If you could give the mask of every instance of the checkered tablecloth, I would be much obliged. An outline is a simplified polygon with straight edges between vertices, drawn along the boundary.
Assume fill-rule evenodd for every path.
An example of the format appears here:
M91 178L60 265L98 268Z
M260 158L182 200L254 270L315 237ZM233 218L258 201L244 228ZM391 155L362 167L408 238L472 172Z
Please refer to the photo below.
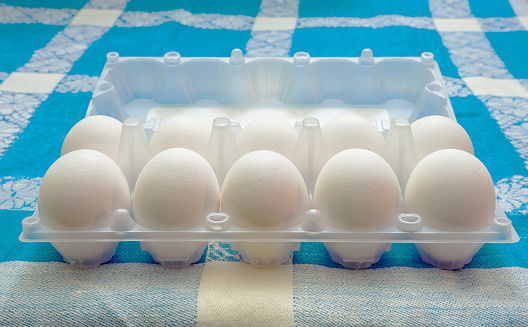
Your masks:
M486 325L528 325L528 64L528 0L433 0L428 1L253 0L237 1L89 0L1 0L0 9L0 325L196 325L258 326L401 325L475 326ZM246 56L290 56L302 50L314 57L328 56L357 57L363 48L371 48L376 56L418 56L425 51L433 52L441 70L458 120L472 138L476 156L490 169L499 201L522 239L516 244L486 244L464 270L443 271L424 264L413 244L397 244L368 270L347 270L332 262L322 243L303 243L290 264L271 270L254 269L240 262L240 256L225 243L210 243L200 262L184 269L170 270L155 264L148 253L140 251L138 242L121 242L112 261L92 270L73 270L48 243L20 243L21 221L35 209L39 184L48 167L60 156L61 144L70 127L83 118L108 52L117 51L122 56L162 56L169 51L178 51L183 57L212 56L228 57L232 49L241 48Z

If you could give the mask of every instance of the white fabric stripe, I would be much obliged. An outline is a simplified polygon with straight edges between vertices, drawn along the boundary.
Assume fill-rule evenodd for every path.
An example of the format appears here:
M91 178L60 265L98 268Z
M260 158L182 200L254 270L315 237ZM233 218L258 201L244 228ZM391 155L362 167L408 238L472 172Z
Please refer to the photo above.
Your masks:
M98 81L99 77L95 76L81 75L68 75L62 79L55 90L57 92L62 93L66 93L70 92L74 93L83 92L93 92Z
M0 91L5 91L17 93L45 93L49 94L53 92L55 88L65 75L64 74L42 73L26 73L12 72L7 79L0 84Z
M21 94L3 91L0 91L0 158L2 157L4 152L15 142L18 137L17 135L23 131L36 109L43 101L47 99L48 94Z
M112 10L124 10L129 0L110 0L112 1L106 0L92 0L86 4L83 8L86 9L91 9Z
M462 79L453 78L444 76L441 78L443 78L444 84L449 97L466 97L472 94L470 90Z
M509 17L507 18L477 18L480 24L483 31L486 32L502 32L521 31L525 30L525 28L520 21L518 17Z
M198 28L213 29L244 30L250 30L255 19L253 17L238 15L206 14L194 14L182 9L177 10L160 12L124 12L116 22L114 26L123 27L131 27L154 26L163 24L167 22L178 22L184 25Z
M202 276L199 290L196 321L198 326L294 326L292 287L292 265L285 265L272 269L260 269L252 268L249 264L230 262L209 262L205 266Z
M298 1L286 0L263 0L260 7L259 17L298 17Z
M102 26L107 27L112 27L117 19L123 12L122 10L112 10L90 9L83 8L79 12L74 18L70 25L70 26L79 25Z
M522 98L501 97L491 96L479 96L478 98L485 104L492 117L497 121L501 129L507 138L515 148L520 155L525 161L526 167L528 170L528 98Z
M442 32L467 31L465 32L482 32L482 28L476 18L464 18L462 19L458 18L454 19L444 18L434 18L433 20L437 31Z
M19 72L59 73L65 74L71 69L73 65L85 52L91 43L101 38L104 33L109 30L109 27L91 26L67 26L64 30L60 32L43 48L36 51L32 56L29 62L17 70Z
M253 31L251 38L246 45L246 57L288 57L292 42L292 37L294 30L288 31Z
M509 0L511 6L513 10L517 16L528 16L528 1L524 0Z
M297 17L268 17L258 16L255 20L252 30L254 31L276 31L280 30L287 31L295 30L297 23Z
M469 4L470 3L466 1L454 0L429 0L429 5L431 13L433 18L468 18L473 17Z
M495 190L500 203L505 212L515 212L524 215L528 214L528 177L524 176L516 175L509 178L505 178L498 181Z
M406 26L416 28L434 30L435 26L432 19L428 17L408 17L397 15L380 15L375 17L369 18L341 17L323 17L301 18L298 19L298 28L329 27L361 27L378 28L390 26Z
M485 77L480 76L478 77L465 77L464 81L471 90L474 95L489 95L507 97L521 97L528 98L528 90L521 84L519 80L513 79L493 79Z
M433 268L421 269L400 267L362 270L349 270L302 264L293 266L293 288L296 323L300 326L318 326L324 316L324 325L333 326L397 325L402 326L463 326L500 325L517 326L526 325L528 318L528 269L519 267L490 269L463 269L459 271L446 271Z
M198 299L197 322L198 326L223 326L230 325L253 326L289 326L294 325L292 286L292 264L284 265L274 269L256 269L246 264L238 262L225 262L240 260L240 256L232 251L230 246L217 242L209 244L207 261L201 283ZM291 47L293 30L252 30L252 36L246 46L246 56L275 57L288 56ZM264 18L264 23L268 17L288 17L290 21L296 19L298 14L298 0L263 0L257 19ZM211 260L225 260L223 261L209 261Z
M257 30L252 30L252 36L246 45L246 56L251 57L287 57L291 48L293 34L295 29L290 30L275 30L271 31ZM287 8L286 15L291 18L297 18L298 14L298 10L299 0L286 0L282 1L270 0L263 0L261 4L261 11L256 17L283 17L283 15L279 13L282 8Z
M100 77L96 76L80 75L68 75L61 79L55 90L56 92L63 93L68 93L89 92L93 92L97 83ZM11 74L0 72L0 83L8 78ZM0 106L2 106L1 101ZM1 110L0 115L1 117Z
M524 27L525 30L528 31L528 14L525 16L518 16L518 18L520 22Z
M528 79L520 79L518 80L521 85L527 90L528 90Z
M84 270L75 269L63 263L0 262L0 326L11 326L61 325L70 326L116 325L137 326L168 325L178 324L182 326L194 325L196 313L196 299L204 264L196 265L182 269L168 269L156 264L129 263L104 265L94 269Z
M3 4L0 4L0 24L14 24L23 23L27 24L38 23L48 25L67 25L72 21L73 17L77 14L78 10L72 9L61 9L39 8L32 8L16 7Z
M439 32L444 46L448 49L452 61L457 67L461 77L475 77L480 76L499 79L513 79L513 77L507 70L503 62L495 52L490 43L483 32Z
M482 18L467 17L463 18L442 18L416 17L409 17L397 15L381 15L369 18L341 17L319 17L299 18L297 28L332 27L359 27L378 28L396 26L403 26L421 29L437 30L441 31L446 30L441 28L435 28L434 20L441 22L444 20L450 20L448 27L453 31L472 31L495 32L500 32L523 31L525 28L518 17L512 17L504 18L500 17ZM457 29L452 23L464 22L469 20L474 21L475 26L471 29Z
M236 321L236 317L245 321L241 325L293 325L293 311L291 289L291 265L282 266L276 269L256 271L248 265L241 263L231 263L216 261L207 261L198 299L198 324L203 326L214 325L224 325L229 322ZM296 19L298 15L299 0L263 0L256 20L267 21L268 17L288 17L288 23L283 26L293 26L293 30L252 30L252 36L246 46L246 57L280 57L289 56ZM212 243L214 248L218 250L208 253L208 260L237 260L238 256L228 251L219 243ZM233 301L237 304L248 304L240 306L241 310L230 316ZM219 285L227 285L222 292L215 291ZM228 300L223 298L223 294L229 294ZM268 315L267 321L260 320ZM268 279L268 285L261 282ZM263 28L267 24L260 24ZM219 275L226 276L219 279ZM239 283L242 279L246 283Z
M13 177L2 177L0 180L0 209L17 210L23 210L34 211L36 208L38 191L42 178L24 179L17 179Z

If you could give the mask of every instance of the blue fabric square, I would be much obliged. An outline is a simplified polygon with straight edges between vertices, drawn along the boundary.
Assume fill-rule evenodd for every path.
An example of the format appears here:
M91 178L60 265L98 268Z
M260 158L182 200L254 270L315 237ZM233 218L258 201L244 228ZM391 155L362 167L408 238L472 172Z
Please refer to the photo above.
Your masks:
M60 157L62 144L64 139L71 127L85 116L92 93L63 94L61 93L54 93L37 108L28 125L20 135L18 140L9 148L1 159L0 172L0 176L10 176L27 178L42 177L54 161Z
M139 242L120 242L113 257L108 263L126 263L130 262L143 263L147 263L156 264L149 253L145 251L141 251L140 244Z
M488 0L484 1L480 0L468 0L472 14L476 17L484 18L491 17L514 17L515 14L508 0Z
M1 55L0 64L0 72L11 73L29 61L35 51L42 48L58 33L65 28L62 26L58 26L38 24L0 24L0 51Z
M393 26L374 29L361 27L317 28L305 28L295 30L290 53L292 55L299 51L306 51L313 57L331 57L335 56L358 57L363 49L368 48L373 50L374 56L379 57L408 56L416 57L427 51L433 53L443 75L453 77L458 77L458 71L450 59L449 53L443 45L440 36L436 31L398 26Z
M28 243L22 243L18 238L22 230L22 226L21 222L23 218L33 215L31 211L24 211L0 210L0 219L2 222L2 237L0 237L0 262L15 261L46 262L63 262L62 257L53 247L50 243L36 243L32 242Z
M126 11L137 11L150 12L167 11L179 9L183 9L194 14L200 14L204 13L209 14L242 15L256 17L260 9L261 0L245 0L243 5L235 1L213 0L203 0L201 1L185 0L172 1L158 0L145 1L141 0L132 0L127 4Z
M321 265L332 268L338 268L343 267L338 264L333 262L327 250L322 242L302 242L300 246L300 251L294 252L293 257L293 264L314 264Z
M496 120L492 118L486 106L476 96L469 96L467 97L455 97L450 99L458 122L465 129L473 143L475 156L482 161L490 173L494 183L504 178L508 178L515 175L526 175L527 173L524 162L511 143L505 136L501 130Z
M507 244L493 243L485 244L473 258L471 262L463 268L465 269L478 268L490 268L515 267L528 267L528 259L525 253L525 247L521 242L511 244ZM526 231L526 224L523 224L524 217L517 217L521 219L515 219L516 217L507 216L512 219L513 225L516 231L525 235Z
M522 79L528 79L528 31L515 31L513 32L495 32L485 33L488 40L497 54L505 64L507 69L515 78Z
M251 35L251 31L201 29L184 25L174 22L169 22L158 26L129 28L114 27L99 40L93 43L80 59L75 63L70 73L95 76L99 76L106 61L106 53L114 51L119 52L120 56L150 56L161 57L168 51L178 51L182 57L196 57L201 56L210 57L229 57L233 49L237 48L244 49ZM138 39L142 42L137 43Z
M4 0L1 2L7 5L19 7L34 8L48 8L61 9L65 8L72 9L80 9L90 0L70 0L66 1L60 0Z
M382 255L379 262L371 267L373 269L379 268L394 267L398 267L402 266L416 268L430 268L431 266L423 262L417 249L415 245L410 243L396 243L391 245L391 251Z
M413 17L425 16L430 17L431 15L428 2L419 0L407 1L394 1L390 0L372 1L353 1L331 0L326 1L314 0L299 0L299 17L358 17L362 18L373 17L380 15L397 15Z

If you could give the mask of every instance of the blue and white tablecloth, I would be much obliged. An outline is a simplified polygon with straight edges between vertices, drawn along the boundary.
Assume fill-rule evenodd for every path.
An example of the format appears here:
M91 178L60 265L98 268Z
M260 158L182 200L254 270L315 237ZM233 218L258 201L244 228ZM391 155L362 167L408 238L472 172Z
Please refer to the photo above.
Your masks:
M528 0L433 0L428 1L253 0L237 1L89 0L0 0L0 20L0 326L9 325L228 325L232 326L435 325L439 326L528 325L528 52ZM291 263L272 270L254 269L240 262L240 256L225 243L211 243L200 262L186 269L171 270L154 263L149 254L141 251L137 242L121 242L112 261L92 270L75 270L65 263L49 243L20 243L21 220L34 211L39 184L47 168L60 156L61 143L70 128L84 116L93 91L109 51L117 51L122 56L162 56L169 51L177 51L183 56L229 56L232 49L241 48L247 56L290 56L299 51L307 51L314 57L329 56L358 57L363 48L371 48L376 56L418 56L425 51L433 52L442 71L457 118L473 140L476 155L488 168L495 183L497 196L522 239L516 244L486 244L465 269L445 272L423 263L413 244L397 244L370 269L358 271L344 269L332 262L322 243L303 243Z

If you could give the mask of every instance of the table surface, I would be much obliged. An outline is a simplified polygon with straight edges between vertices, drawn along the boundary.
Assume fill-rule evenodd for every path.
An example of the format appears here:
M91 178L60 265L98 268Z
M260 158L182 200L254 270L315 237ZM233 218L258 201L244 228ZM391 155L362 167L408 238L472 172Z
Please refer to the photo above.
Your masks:
M428 1L248 0L244 1L78 0L67 1L4 0L0 11L0 325L108 324L113 325L301 325L528 325L528 172L528 0L432 0ZM110 50L125 56L162 56L169 51L178 51L183 57L210 56L228 57L232 49L241 48L247 57L281 57L305 50L313 57L329 56L358 57L364 48L371 48L376 56L418 56L425 51L433 52L443 75L456 116L473 141L476 156L487 166L495 183L497 197L522 239L516 244L486 244L465 268L457 271L440 270L422 262L413 244L397 244L368 270L347 270L332 262L322 243L303 243L290 263L271 270L254 269L240 261L239 255L226 243L210 243L200 262L180 270L166 269L155 263L148 253L140 251L138 242L121 242L111 262L90 270L71 269L49 243L20 243L21 221L35 210L39 185L48 167L59 157L62 142L69 129L84 116L95 85Z

